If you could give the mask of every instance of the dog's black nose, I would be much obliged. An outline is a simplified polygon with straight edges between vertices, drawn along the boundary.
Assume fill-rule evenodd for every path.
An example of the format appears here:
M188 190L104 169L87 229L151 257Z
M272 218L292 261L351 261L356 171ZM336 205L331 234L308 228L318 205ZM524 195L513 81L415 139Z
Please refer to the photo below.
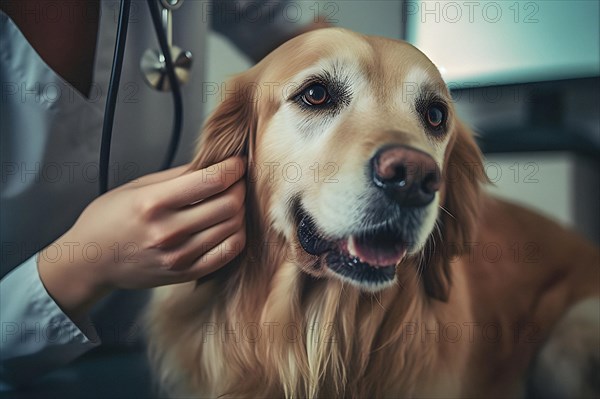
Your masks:
M402 206L409 207L421 207L427 205L434 199L435 193L439 190L441 182L440 171L434 159L429 155L416 149L405 146L382 147L372 159L372 177L375 185L384 191L386 195Z

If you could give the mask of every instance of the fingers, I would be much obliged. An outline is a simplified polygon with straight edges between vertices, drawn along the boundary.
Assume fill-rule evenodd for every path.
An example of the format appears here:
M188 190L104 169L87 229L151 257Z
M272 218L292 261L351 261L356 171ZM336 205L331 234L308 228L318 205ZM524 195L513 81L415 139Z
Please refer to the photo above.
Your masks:
M150 195L156 195L157 201L164 206L172 208L178 208L192 204L224 191L241 178L245 172L245 161L240 157L233 157L219 163L197 171L186 173L167 181L157 184L153 186L154 193Z
M187 271L186 276L189 280L195 280L205 276L217 270L231 261L243 250L246 242L245 230L237 232L230 236L217 246L206 253L197 260L191 268Z
M180 209L170 214L168 220L165 221L165 231L174 232L171 243L177 243L189 235L203 230L234 217L241 212L244 205L245 193L245 180L239 180L224 192L192 206Z
M193 235L190 239L178 247L166 251L163 255L163 268L173 272L184 279L194 279L197 274L207 274L230 261L244 248L245 240L244 212L240 212L233 218Z
M185 173L190 167L190 163L176 167L164 170L146 175L131 181L114 189L114 191L126 188L139 187L161 182L172 179L181 175Z
M185 173L190 167L190 163L176 167L164 170L157 172L141 177L138 181L141 185L147 185L161 182L173 179Z

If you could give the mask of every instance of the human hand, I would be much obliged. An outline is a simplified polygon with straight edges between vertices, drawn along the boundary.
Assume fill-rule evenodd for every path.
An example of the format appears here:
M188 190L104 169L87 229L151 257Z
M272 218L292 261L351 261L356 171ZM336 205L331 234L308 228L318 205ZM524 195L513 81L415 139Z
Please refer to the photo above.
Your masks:
M40 276L47 290L64 311L71 316L81 315L104 294L118 288L146 288L194 280L212 272L232 260L242 249L245 244L244 206L245 184L241 178L245 171L245 161L240 158L231 158L220 163L198 171L187 171L187 165L146 176L110 191L94 200L82 213L74 225L60 238L40 253L38 264Z

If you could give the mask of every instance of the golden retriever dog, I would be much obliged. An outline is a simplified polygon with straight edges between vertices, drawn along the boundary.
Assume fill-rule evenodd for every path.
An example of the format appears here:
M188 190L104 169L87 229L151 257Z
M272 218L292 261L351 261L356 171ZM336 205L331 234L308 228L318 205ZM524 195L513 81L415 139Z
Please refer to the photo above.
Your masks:
M248 156L246 212L247 244L237 260L199 282L158 288L147 312L150 356L161 385L169 395L200 397L447 397L592 396L598 393L599 340L599 251L592 244L552 222L525 209L488 196L482 188L487 182L482 157L471 133L457 117L451 97L436 67L419 50L404 42L332 28L306 33L282 45L257 65L227 83L223 101L205 126L192 168L203 168L238 153Z

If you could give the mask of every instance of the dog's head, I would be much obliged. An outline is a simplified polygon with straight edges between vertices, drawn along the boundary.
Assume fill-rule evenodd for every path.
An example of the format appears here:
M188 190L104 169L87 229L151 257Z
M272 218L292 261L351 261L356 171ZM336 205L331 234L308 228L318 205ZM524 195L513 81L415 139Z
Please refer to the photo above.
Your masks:
M415 266L422 275L423 285L428 294L439 299L447 298L449 281L448 259L468 242L477 216L479 185L484 179L480 153L471 135L457 120L450 95L437 69L426 56L407 43L378 37L368 37L340 29L324 29L302 35L284 44L253 68L224 86L223 101L209 120L203 133L194 167L204 167L233 155L247 153L249 162L250 199L262 223L262 230L270 229L283 237L300 268L308 274L341 279L364 290L375 291L393 285L398 268Z

